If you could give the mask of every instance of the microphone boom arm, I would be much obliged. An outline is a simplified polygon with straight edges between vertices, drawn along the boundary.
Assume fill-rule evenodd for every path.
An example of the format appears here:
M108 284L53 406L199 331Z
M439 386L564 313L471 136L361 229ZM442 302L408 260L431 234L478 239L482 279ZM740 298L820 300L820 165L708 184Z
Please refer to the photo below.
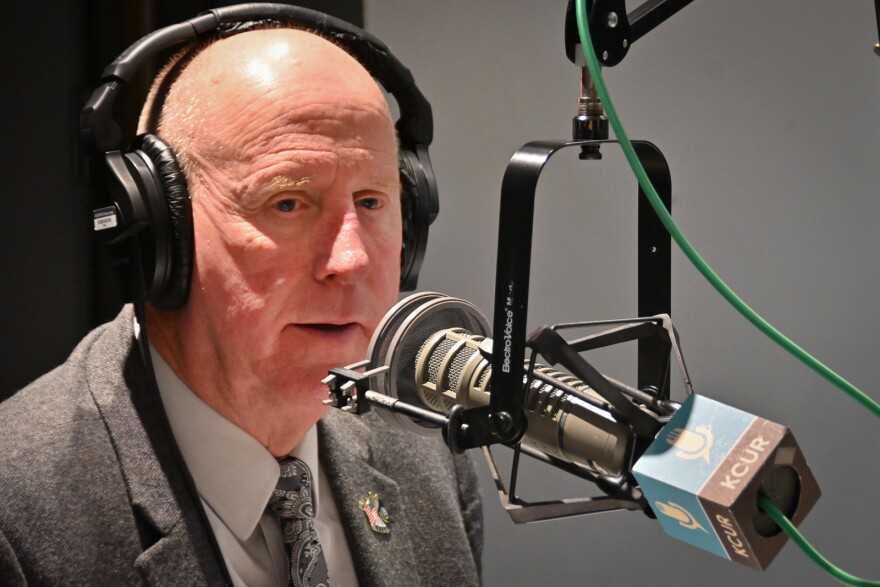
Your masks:
M624 0L588 0L588 20L595 53L601 64L607 67L619 64L634 43L694 0L647 0L627 14ZM576 63L580 42L576 22L574 0L569 0L566 11L565 30L565 49L569 60Z

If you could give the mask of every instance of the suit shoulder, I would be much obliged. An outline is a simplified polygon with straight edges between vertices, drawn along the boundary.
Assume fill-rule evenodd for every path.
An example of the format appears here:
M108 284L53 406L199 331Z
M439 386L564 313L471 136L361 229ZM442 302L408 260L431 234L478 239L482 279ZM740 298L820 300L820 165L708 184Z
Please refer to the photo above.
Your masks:
M117 347L124 339L115 332L119 327L110 323L95 330L83 339L65 363L24 388L0 405L0 559L0 579L21 577L22 568L28 581L37 584L57 584L77 572L90 577L108 569L134 571L130 564L138 552L137 533L116 447L109 433L92 388L98 382L106 387L110 376L100 375L104 371L120 370L113 378L124 379L113 353L104 351L102 347Z
M102 352L101 347L120 345L117 320L94 329L81 341L63 364L39 378L0 404L0 468L6 478L4 485L8 490L16 478L16 471L29 478L38 471L44 473L43 466L49 467L68 458L77 461L86 461L112 450L100 412L91 390L96 371L118 369L117 361Z

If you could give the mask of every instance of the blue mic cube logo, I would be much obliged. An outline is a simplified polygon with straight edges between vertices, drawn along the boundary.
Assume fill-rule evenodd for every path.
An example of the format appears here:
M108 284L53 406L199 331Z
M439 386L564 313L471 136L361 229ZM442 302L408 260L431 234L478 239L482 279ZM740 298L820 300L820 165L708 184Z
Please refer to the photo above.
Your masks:
M786 537L757 506L758 492L763 489L798 524L819 497L819 489L792 436L785 427L705 397L692 394L662 430L633 468L633 473L663 528L669 535L720 556L759 569L766 568L784 544Z

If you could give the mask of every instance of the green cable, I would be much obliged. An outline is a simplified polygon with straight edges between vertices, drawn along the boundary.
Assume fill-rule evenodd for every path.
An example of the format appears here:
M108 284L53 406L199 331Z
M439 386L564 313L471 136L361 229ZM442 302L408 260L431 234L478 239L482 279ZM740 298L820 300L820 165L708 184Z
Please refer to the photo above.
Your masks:
M873 587L880 586L880 581L875 581L859 578L844 571L834 565L823 556L808 542L794 525L777 507L769 498L761 496L758 501L759 507L769 515L801 549L810 558L819 566L834 578L846 584L862 587Z
M880 418L880 405L852 384L819 361L766 321L733 292L726 284L702 258L679 229L661 200L637 156L633 147L620 122L602 77L600 67L594 51L586 17L586 0L577 0L575 4L578 30L587 64L594 84L605 108L606 114L628 162L655 212L665 227L687 258L704 277L734 308L763 333L821 376L861 404L876 416ZM827 570L834 567L817 553L777 509L778 516L789 524L784 524L773 518L811 559ZM862 583L852 583L858 585L880 585L852 577ZM851 576L835 568L841 574L831 573L838 578ZM762 508L770 501L763 499ZM767 507L775 508L772 503Z
M705 261L693 247L676 225L665 207L647 175L631 144L619 120L601 75L600 68L591 44L591 40L585 17L586 10L584 6L585 0L577 0L576 7L578 27L588 65L592 78L605 108L607 116L626 157L651 205L665 227L686 256L696 268L725 299L748 320L766 335L813 370L864 406L876 416L880 418L880 405L852 384L812 356L766 321L733 292Z

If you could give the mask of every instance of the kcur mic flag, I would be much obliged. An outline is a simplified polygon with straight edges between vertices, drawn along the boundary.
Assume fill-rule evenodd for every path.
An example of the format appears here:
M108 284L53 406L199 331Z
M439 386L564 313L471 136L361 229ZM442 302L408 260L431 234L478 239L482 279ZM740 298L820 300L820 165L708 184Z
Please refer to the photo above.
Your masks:
M757 506L759 490L768 496L797 526L820 497L820 490L792 434L783 426L702 396L692 395L674 415L633 468L633 472L658 520L669 535L728 559L759 569L767 568L788 538Z

